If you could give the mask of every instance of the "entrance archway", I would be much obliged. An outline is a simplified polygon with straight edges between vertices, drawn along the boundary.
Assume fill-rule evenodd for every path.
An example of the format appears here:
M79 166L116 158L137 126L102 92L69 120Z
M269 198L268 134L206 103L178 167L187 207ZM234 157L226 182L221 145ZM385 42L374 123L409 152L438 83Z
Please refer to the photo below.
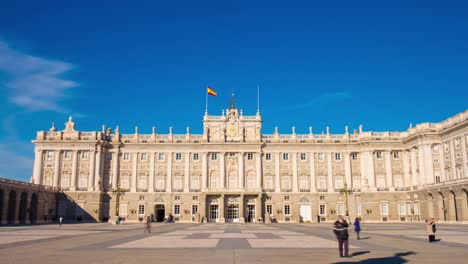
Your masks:
M38 203L38 198L36 193L33 193L31 200L30 209L30 223L33 224L37 222Z
M311 208L310 201L307 197L303 197L300 201L300 222L312 221L311 212Z
M165 217L165 205L163 204L156 204L155 207L155 221L158 222L163 222Z
M28 193L24 192L21 194L20 201L19 215L18 218L19 222L22 224L26 223L27 213L27 194Z
M10 191L8 201L8 207L7 220L8 224L13 224L15 223L16 205L16 196L17 196L15 191Z

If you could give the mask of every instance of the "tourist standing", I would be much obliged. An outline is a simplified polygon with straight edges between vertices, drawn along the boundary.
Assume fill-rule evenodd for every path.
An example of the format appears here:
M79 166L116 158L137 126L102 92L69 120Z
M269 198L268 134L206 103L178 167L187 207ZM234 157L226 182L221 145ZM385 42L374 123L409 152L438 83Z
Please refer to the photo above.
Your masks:
M348 246L348 240L349 236L348 231L348 223L344 220L343 216L340 215L334 225L333 231L338 241L340 258L341 257L351 257L351 255L349 255ZM343 248L344 246L344 250L343 252Z
M426 230L428 237L430 243L435 241L435 233L436 231L435 220L434 218L430 218L426 220Z
M361 230L361 226L360 222L359 217L356 217L355 220L354 225L354 229L356 233L357 236L357 240L360 240L360 236L359 234Z
M145 226L144 233L148 232L149 235L151 232L151 218L148 216L146 220Z

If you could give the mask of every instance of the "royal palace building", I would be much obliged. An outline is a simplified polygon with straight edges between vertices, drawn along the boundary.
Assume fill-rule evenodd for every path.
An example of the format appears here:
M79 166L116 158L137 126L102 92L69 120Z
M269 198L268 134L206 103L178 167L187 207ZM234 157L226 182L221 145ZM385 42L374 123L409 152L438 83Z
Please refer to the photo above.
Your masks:
M217 117L206 113L203 117L203 134L191 134L188 127L185 134L173 134L171 127L168 134L162 134L153 127L151 134L140 134L137 127L133 134L121 134L118 126L114 129L103 127L101 131L77 131L71 117L60 132L54 126L48 131L39 131L35 140L35 162L31 183L56 189L59 193L56 214L70 220L115 222L118 216L125 221L132 222L151 217L154 221L199 222L323 222L336 220L337 216L349 214L350 218L361 217L364 222L399 221L418 221L433 216L439 221L468 223L468 164L467 160L468 134L468 110L439 123L421 123L402 132L365 132L362 126L352 131L345 127L342 134L332 134L327 126L326 132L315 134L311 127L307 134L298 134L293 126L291 134L280 134L276 128L272 134L262 134L262 118L259 112L251 116L245 115L233 103Z

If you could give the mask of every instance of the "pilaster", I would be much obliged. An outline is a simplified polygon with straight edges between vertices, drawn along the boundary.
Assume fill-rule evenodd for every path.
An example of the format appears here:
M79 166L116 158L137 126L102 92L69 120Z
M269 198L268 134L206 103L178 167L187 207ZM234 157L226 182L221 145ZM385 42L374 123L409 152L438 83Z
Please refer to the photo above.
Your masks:
M88 158L90 159L89 164L89 168L88 185L87 190L90 191L94 191L94 187L95 161L95 156L96 154L94 149L91 149L89 152Z
M71 178L71 182L70 191L76 191L77 173L78 156L78 152L75 150L73 151L72 152L72 167Z
M150 166L149 179L149 183L148 192L153 193L155 189L155 183L154 185L155 175L155 154L156 153L152 152L150 154Z
M279 192L281 191L280 176L280 153L275 153L275 192Z
M328 192L334 192L333 180L332 163L332 153L330 152L328 153L327 154L327 176L328 182L327 186Z
M310 192L316 192L316 183L315 166L315 153L311 152L309 153L310 171Z
M187 153L184 153L185 158L184 173L184 192L189 192L189 188L190 170L190 152L185 152Z
M385 157L385 161L386 177L386 185L389 189L390 191L394 191L393 179L392 172L391 155L391 151L385 151L384 153Z
M113 157L112 162L113 163L112 168L113 169L112 174L112 186L113 188L117 188L119 181L119 166L120 152L119 148L116 148L116 152L113 153Z
M468 176L468 164L467 157L466 142L465 135L462 135L460 145L461 145L462 159L463 165L462 176L460 177L464 178L467 178Z
M349 152L345 152L344 155L345 177L345 181L347 185L348 188L352 188L353 184L352 182L351 171L350 153Z
M171 193L172 191L172 159L173 154L174 153L171 152L167 153L167 179L166 184L167 182L166 189L166 193Z
M219 159L220 165L219 163L220 169L220 174L219 172L220 180L220 186L219 186L221 190L225 190L226 185L225 184L225 154L224 152L220 152L219 155Z
M136 192L137 188L137 169L138 153L133 153L132 158L133 158L132 163L132 170L131 187L131 192Z
M208 174L207 157L208 153L201 153L202 157L202 189L203 191L207 191L208 183Z
M239 177L239 188L242 189L244 188L244 183L245 179L244 174L244 154L245 153L241 152L237 155L239 155L238 159L239 169L238 173Z
M56 150L54 155L55 155L54 169L53 182L53 187L61 187L59 186L60 168L60 154L61 154L60 150Z
M293 166L292 170L292 174L293 192L297 193L298 191L298 178L297 157L298 153L295 152L290 154L292 154L292 166Z
M43 182L42 178L43 154L43 150L39 149L36 148L35 153L34 171L33 174L33 183L36 184L40 184Z
M256 181L257 179L256 186L259 191L260 190L262 189L262 174L261 159L262 155L259 151L259 153L256 153L256 176L257 174Z

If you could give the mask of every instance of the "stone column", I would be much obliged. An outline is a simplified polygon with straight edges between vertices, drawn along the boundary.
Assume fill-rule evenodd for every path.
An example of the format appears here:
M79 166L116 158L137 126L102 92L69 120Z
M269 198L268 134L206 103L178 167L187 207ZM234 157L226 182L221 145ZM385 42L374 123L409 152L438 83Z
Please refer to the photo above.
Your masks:
M71 184L70 191L76 191L77 174L78 156L78 151L76 150L75 149L72 153L72 165L71 180Z
M416 151L418 151L414 148L412 148L411 151L410 156L411 154L411 160L412 178L412 186L413 188L418 185L419 181L418 172L418 168L416 158Z
M293 168L292 169L292 179L293 189L292 189L294 193L297 193L298 191L298 178L297 157L298 153L294 152L295 153L291 153L292 159Z
M35 154L34 170L33 175L33 183L36 184L40 184L43 182L42 177L43 152L41 149L37 149L36 147Z
M455 151L453 139L451 140L450 141L450 146L451 164L451 180L453 180L457 179L456 170L456 164Z
M154 179L155 181L155 154L156 153L152 152L150 154L150 166L149 179L149 183L148 192L153 193L155 188Z
M330 152L328 153L327 154L327 169L328 187L327 185L328 192L334 192L333 180L332 163L332 153Z
M262 219L263 217L261 213L262 210L261 205L262 207L261 200L261 194L260 194L256 197L255 202L255 217L254 222L258 222L258 220L261 216Z
M465 136L463 136L462 135L460 144L462 155L463 168L461 177L464 178L468 177L468 163L467 158L466 143Z
M419 174L418 181L418 189L421 190L423 184L425 184L425 176L426 178L424 165L425 161L424 158L425 157L424 153L423 146L419 146L418 151L418 158L419 156L418 163Z
M237 155L239 155L238 161L239 165L239 169L238 173L239 177L239 189L243 190L245 185L244 184L245 180L244 169L244 154L245 153L241 152Z
M275 192L281 192L281 188L280 173L280 153L275 153Z
M256 154L256 173L257 177L256 179L257 181L256 186L258 190L261 190L262 188L262 174L261 159L261 155L263 155L259 152L257 153Z
M409 170L410 172L409 159L409 155L408 151L404 150L405 151L402 151L403 164L404 180L404 187L410 187L411 185L411 180Z
M224 152L220 152L219 155L219 159L220 165L219 163L220 169L220 174L219 172L220 180L220 188L221 190L225 190L225 170L225 154Z
M389 151L385 151L384 153L385 157L385 161L386 177L386 185L389 189L389 191L394 191L393 179L392 174L391 153L390 151Z
M344 155L345 177L345 181L347 184L347 188L352 188L353 186L351 174L351 167L350 154L349 152L345 152Z
M137 188L137 169L138 153L133 153L132 168L131 186L131 192L136 192Z
M116 150L117 151L113 153L112 166L113 171L112 174L112 186L113 188L117 188L119 181L119 164L120 152L118 147Z
M208 153L201 153L202 157L202 190L205 191L208 189L208 174L207 157Z
M423 146L424 160L424 169L425 179L424 184L431 184L435 182L434 179L433 160L432 148L430 144Z
M442 144L440 144L439 147L439 151L440 169L440 178L441 182L445 182L447 179L446 180L445 169L445 164L444 149Z
M103 164L102 151L102 150L101 146L97 146L96 159L96 164L94 180L94 189L96 190L100 190L99 182L102 177Z
M360 168L361 178L361 190L363 191L367 191L369 187L368 178L367 165L366 167L367 161L367 152L365 151L361 151L363 152L359 153ZM366 184L366 180L367 178L367 182Z
M372 191L376 191L375 176L374 160L374 156L372 151L368 151L370 152L367 152L367 163L368 161L367 168L368 175L370 190Z
M184 192L188 192L190 191L189 187L190 171L190 154L191 153L187 152L183 154L185 155L184 179Z
M220 199L219 208L219 222L221 223L225 223L225 209L224 211L225 203L225 198L224 194L222 194Z
M55 151L55 161L54 168L53 183L53 187L60 187L59 185L60 167L60 150L56 150L58 151Z
M90 159L89 166L89 173L88 182L88 186L87 190L90 191L94 191L94 183L95 165L95 150L93 149L92 148L89 152L88 158Z
M245 206L244 203L244 194L241 194L240 198L238 199L240 200L239 205L239 221L240 223L244 223L245 222L244 213Z
M170 152L166 154L167 156L167 163L168 161L167 168L167 179L166 183L167 183L166 187L166 191L167 193L171 193L172 191L172 156L173 156L172 152Z
M316 192L316 183L315 166L315 153L311 152L310 154L309 152L310 170L310 192Z

